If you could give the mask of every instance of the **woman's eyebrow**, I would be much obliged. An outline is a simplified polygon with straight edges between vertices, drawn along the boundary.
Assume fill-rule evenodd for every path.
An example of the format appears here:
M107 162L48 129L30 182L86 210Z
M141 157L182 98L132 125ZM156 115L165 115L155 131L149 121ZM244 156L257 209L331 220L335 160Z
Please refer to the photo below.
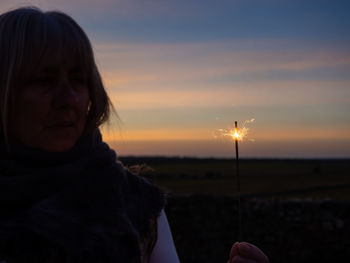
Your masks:
M74 73L72 74L79 73L83 73L83 71L81 67L79 66L75 66L77 67L73 67L69 69L69 73Z
M52 74L56 73L60 71L60 69L59 67L51 66L47 66L45 67L39 68L39 72L41 73L45 73ZM81 67L77 66L78 67L73 67L69 69L69 73L72 74L78 74L83 73L83 71Z
M40 68L39 71L41 73L52 73L50 74L57 73L59 70L59 68L52 66L45 66L47 67Z

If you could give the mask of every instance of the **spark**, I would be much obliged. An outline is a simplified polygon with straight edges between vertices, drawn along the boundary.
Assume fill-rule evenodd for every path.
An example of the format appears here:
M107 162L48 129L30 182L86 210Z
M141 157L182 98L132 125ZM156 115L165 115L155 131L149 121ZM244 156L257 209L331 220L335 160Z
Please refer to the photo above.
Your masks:
M228 137L234 140L244 141L247 140L251 142L254 142L255 140L251 138L248 138L250 128L247 127L247 125L255 122L255 119L253 118L249 120L245 120L242 126L243 127L239 129L232 127L225 129L217 129L214 135L215 138L226 137Z

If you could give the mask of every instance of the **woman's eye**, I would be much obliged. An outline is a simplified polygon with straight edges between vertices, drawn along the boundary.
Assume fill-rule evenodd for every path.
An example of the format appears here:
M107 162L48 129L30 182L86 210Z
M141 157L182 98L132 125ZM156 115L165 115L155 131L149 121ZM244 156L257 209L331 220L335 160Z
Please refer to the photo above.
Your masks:
M86 82L87 82L85 78L73 78L72 81L76 83L82 84L86 84Z
M30 83L33 84L47 84L51 83L55 81L55 78L51 76L38 76L40 77L36 77L30 80Z
M86 84L87 82L87 78L83 75L85 74L75 73L77 74L73 74L70 76L70 80L74 83L81 84Z

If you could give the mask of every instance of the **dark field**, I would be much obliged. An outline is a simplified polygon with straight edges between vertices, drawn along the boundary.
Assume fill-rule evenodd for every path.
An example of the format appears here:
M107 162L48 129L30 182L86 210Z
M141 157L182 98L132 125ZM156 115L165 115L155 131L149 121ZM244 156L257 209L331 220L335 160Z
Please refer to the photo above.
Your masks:
M269 256L270 262L299 263L316 262L320 263L337 262L348 262L350 257L349 245L350 223L350 160L244 160L240 160L242 229L243 239L239 238L238 208L234 160L214 159L172 158L120 158L126 165L145 164L142 168L143 173L161 187L166 188L170 192L165 210L171 227L175 244L182 263L203 263L226 262L233 242L243 240L257 245Z
M346 159L290 160L262 159L244 159L240 161L241 193L243 197L276 198L282 199L289 198L309 198L322 199L329 198L337 200L350 200L350 160ZM153 169L151 170L144 169L146 176L151 178L156 184L166 189L171 195L186 194L233 195L237 195L235 160L231 159L207 159L185 158L142 157L124 157L120 160L127 165L144 164Z

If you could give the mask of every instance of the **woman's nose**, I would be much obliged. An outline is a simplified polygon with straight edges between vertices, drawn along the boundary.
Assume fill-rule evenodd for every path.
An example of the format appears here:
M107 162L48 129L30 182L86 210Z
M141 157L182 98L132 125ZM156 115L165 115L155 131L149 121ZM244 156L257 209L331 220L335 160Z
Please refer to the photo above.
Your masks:
M55 96L53 102L54 100L54 106L57 108L66 108L73 107L79 102L79 98L77 93L68 79L64 79L59 82Z

